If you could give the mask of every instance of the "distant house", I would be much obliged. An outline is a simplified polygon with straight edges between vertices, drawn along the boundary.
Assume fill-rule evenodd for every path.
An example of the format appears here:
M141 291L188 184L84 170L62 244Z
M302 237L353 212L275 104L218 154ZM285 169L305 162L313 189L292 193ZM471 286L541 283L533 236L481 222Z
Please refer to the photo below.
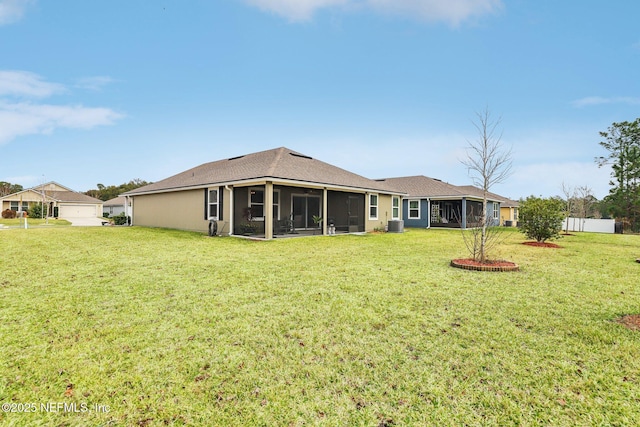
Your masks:
M55 182L51 182L5 196L0 198L0 205L2 211L9 209L18 212L27 211L35 204L42 203L45 208L45 211L48 217L71 218L94 218L102 216L103 202L100 200L72 190Z
M509 199L504 199L501 203L500 208L501 224L507 226L517 226L518 222L518 216L519 202Z
M107 217L111 217L125 213L125 207L127 200L125 196L118 196L118 197L108 200L103 203L103 216Z
M387 226L388 221L402 218L402 193L385 183L369 179L289 149L283 147L206 163L160 181L124 193L132 202L132 225L181 229L229 235L252 235L267 239L287 235L344 233L369 231Z
M482 210L483 191L473 186L457 186L432 178L420 175L416 176L389 178L379 180L406 194L403 203L403 218L405 227L417 227L428 228L432 227L467 228L477 223ZM491 193L488 198L487 215L495 226L500 224L500 203L503 198Z

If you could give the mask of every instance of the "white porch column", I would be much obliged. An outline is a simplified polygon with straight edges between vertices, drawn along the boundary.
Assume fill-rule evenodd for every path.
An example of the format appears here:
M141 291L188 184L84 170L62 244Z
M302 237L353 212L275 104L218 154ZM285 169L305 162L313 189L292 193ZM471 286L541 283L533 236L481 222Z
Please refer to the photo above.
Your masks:
M323 191L323 198L322 217L323 235L327 235L328 233L328 217L327 219L328 213L328 192L326 188L324 188Z
M230 187L229 188L229 236L234 235L234 217L235 213L234 204L234 187L232 186Z
M264 215L265 221L264 220L265 232L265 239L273 239L273 182L267 181L265 185Z

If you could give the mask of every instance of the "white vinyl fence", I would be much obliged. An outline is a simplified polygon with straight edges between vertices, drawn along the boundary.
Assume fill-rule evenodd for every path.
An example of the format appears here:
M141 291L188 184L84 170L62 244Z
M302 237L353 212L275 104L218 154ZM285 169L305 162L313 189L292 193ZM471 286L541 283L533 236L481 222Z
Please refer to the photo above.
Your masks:
M591 232L608 233L613 234L615 231L615 219L602 219L580 218L568 217L568 231ZM564 219L562 226L563 231L567 228L567 219Z

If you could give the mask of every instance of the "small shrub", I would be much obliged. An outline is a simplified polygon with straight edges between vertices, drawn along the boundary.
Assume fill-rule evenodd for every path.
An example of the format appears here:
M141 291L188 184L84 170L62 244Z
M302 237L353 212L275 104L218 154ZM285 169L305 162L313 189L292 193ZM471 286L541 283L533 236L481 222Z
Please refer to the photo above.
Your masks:
M115 215L111 217L112 220L115 225L126 225L130 224L130 217L126 216L124 213L120 213L122 214Z
M5 209L7 210L2 211L2 218L7 219L11 219L16 218L17 214L16 211L14 211L10 209Z
M34 218L42 218L44 217L43 212L43 206L41 202L37 202L39 203L34 203L32 204L27 212L29 217Z
M564 202L558 198L541 198L533 196L529 196L525 200L520 202L518 223L520 230L529 238L534 239L538 242L543 242L549 239L555 239L560 237L560 233L564 216Z

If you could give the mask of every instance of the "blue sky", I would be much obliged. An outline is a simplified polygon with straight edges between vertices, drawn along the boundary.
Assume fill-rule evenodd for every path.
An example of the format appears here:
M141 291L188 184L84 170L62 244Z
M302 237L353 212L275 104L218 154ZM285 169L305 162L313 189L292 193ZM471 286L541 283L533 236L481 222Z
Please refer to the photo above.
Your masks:
M205 162L283 146L371 178L425 174L460 186L471 183L462 161L467 144L478 139L473 123L476 113L488 107L494 118L501 118L502 144L512 149L513 175L491 190L507 197L562 195L562 186L589 186L598 199L608 194L609 170L598 168L592 159L603 154L598 133L613 123L640 117L640 25L640 3L626 0L569 2L513 0L224 0L213 1L143 0L86 1L0 0L0 180L30 186L53 180L78 191L140 179L154 182Z

